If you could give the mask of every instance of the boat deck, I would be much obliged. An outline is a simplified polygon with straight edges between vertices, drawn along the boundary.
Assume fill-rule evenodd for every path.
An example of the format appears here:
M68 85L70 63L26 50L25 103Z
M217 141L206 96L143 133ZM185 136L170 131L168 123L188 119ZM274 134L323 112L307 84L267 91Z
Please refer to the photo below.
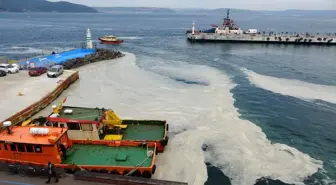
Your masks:
M125 146L115 147L111 147L103 145L89 145L75 144L73 153L67 157L69 158L61 163L66 164L84 165L107 166L135 166L142 163L147 157L147 149L140 147L131 147ZM147 167L151 166L152 161L154 157L151 157L145 161L142 166ZM154 150L154 147L149 147L149 150Z
M91 108L79 107L75 107L65 106L60 112L59 118L63 118L75 120L84 120L93 121L97 121L100 119L104 112L102 109L98 108ZM63 110L70 109L73 111L71 114L65 114Z
M165 125L161 124L128 124L127 129L126 129L124 134L123 135L123 140L159 140L163 139L165 132Z
M163 139L165 135L165 121L155 120L122 120L122 124L127 126L123 135L122 140L150 140L155 141ZM80 107L64 106L59 114L59 118L63 118L72 120L87 121L98 121L103 117L104 112L102 108L92 108ZM71 114L63 113L67 109L73 110Z
M76 71L65 70L63 74L56 78L48 78L46 74L36 77L31 77L28 75L28 71L21 71L16 74L9 74L6 76L0 78L0 93L2 98L0 100L0 122L5 120L24 109L39 101L57 88L61 81L66 79L72 75ZM21 92L22 96L17 95Z

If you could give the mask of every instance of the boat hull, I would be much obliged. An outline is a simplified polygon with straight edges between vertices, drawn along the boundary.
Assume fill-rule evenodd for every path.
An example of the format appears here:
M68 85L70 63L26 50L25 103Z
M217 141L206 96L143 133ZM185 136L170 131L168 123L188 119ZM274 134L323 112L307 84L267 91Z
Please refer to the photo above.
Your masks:
M105 40L101 38L98 39L100 40L102 44L107 44L118 45L123 43L125 41L123 40L119 40L113 41Z
M90 172L110 173L116 175L126 175L133 171L132 176L150 178L155 173L156 169L155 161L156 159L156 143L147 143L145 147L142 142L114 141L109 141L77 140L71 140L72 146L66 149L67 153L67 158L60 161L62 162L53 162L56 168L64 169L67 172L71 173L84 170ZM46 166L48 163L34 160L31 158L21 159L0 155L0 163L6 166L15 164L35 168ZM35 153L35 157L39 157L43 160L47 159L46 155ZM148 150L152 151L152 155L148 157ZM138 166L140 162L142 166ZM42 151L44 151L44 147Z

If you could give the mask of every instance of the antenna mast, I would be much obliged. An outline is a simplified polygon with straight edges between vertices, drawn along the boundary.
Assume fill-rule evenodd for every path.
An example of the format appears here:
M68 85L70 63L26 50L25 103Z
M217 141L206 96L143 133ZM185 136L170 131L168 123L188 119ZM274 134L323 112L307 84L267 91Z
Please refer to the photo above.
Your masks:
M227 9L227 19L230 19L230 9Z

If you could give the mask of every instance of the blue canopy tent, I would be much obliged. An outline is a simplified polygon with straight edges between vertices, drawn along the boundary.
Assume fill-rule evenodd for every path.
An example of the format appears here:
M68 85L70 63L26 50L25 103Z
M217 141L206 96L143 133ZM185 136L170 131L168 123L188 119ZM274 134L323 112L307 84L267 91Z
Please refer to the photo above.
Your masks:
M64 52L39 58L31 58L33 59L25 60L17 63L21 66L27 66L22 68L31 67L49 67L56 64L56 65L60 65L64 63L66 61L72 59L78 58L82 58L86 56L87 55L92 54L96 52L96 49L74 49L76 50L72 50Z

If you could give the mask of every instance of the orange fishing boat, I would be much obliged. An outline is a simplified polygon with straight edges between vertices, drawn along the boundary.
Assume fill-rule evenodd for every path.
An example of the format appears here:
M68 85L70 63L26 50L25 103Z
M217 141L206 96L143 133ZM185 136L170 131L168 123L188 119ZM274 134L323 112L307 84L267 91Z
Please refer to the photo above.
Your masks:
M8 165L17 164L24 166L28 166L31 168L36 168L47 165L49 161L55 164L55 167L64 169L69 172L81 171L82 170L93 172L109 173L130 176L135 176L149 178L155 173L156 165L154 164L156 156L156 143L147 143L123 141L110 141L100 140L96 141L90 140L70 140L67 133L68 128L50 127L33 127L15 126L11 127L11 122L8 121L3 124L7 128L0 133L0 162Z
M117 37L113 35L105 35L107 36L100 37L99 40L100 40L102 44L119 44L123 43L124 40L117 39Z

